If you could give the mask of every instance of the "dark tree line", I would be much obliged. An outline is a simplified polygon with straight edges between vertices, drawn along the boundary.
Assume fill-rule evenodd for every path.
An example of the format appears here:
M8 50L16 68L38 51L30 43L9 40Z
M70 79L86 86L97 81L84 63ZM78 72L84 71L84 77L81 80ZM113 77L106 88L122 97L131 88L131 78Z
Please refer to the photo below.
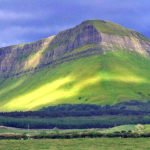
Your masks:
M129 102L125 102L110 106L109 105L103 106L95 105L81 104L69 105L71 104L60 105L43 108L42 109L37 111L17 112L1 112L0 115L0 125L21 128L39 128L37 129L44 128L52 128L57 127L62 129L83 128L105 128L126 124L139 124L137 123L146 124L150 124L150 102L145 103L136 101L133 101Z
M96 128L107 128L121 125L128 124L136 124L140 123L141 124L150 124L150 116L127 116L117 115L111 116L103 115L105 116L89 117L74 117L48 118L42 118L32 117L20 118L4 117L0 117L0 126L4 126L20 128L24 128L29 129L27 128L34 129L52 129L56 127L60 129L77 129Z
M120 103L112 106L108 105L104 106L103 107L99 105L81 104L73 104L75 105L68 104L53 106L47 107L37 111L16 112L0 112L0 116L15 117L38 117L42 118L55 117L76 117L89 116L93 116L112 115L122 115L126 116L133 115L149 115L150 113L150 104L149 102L145 103L136 101L132 101L130 102ZM133 111L133 107L134 105L134 109Z

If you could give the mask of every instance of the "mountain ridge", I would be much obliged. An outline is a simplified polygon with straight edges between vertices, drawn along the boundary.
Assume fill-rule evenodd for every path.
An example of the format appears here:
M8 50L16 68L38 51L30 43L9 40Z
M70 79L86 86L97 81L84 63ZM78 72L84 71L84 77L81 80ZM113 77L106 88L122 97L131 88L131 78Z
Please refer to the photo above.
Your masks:
M12 47L7 47L0 51L0 111L18 111L37 110L43 107L60 104L86 104L111 105L122 102L134 100L145 101L150 101L150 81L149 77L150 71L150 61L149 57L150 51L150 44L149 39L134 31L125 28L115 24L104 21L93 20L95 21L86 21L75 27L61 32L54 36L39 41L34 43ZM109 28L110 30L105 30Z
M138 33L113 23L100 20L87 20L73 28L60 32L56 36L52 36L35 42L19 45L0 48L0 76L4 75L7 76L10 74L14 74L35 68L43 64L47 64L54 60L64 56L68 53L72 52L77 49L88 44L97 44L96 48L97 47L101 49L117 50L126 49L133 51L137 51L137 52L142 54L149 55L150 44L149 39Z

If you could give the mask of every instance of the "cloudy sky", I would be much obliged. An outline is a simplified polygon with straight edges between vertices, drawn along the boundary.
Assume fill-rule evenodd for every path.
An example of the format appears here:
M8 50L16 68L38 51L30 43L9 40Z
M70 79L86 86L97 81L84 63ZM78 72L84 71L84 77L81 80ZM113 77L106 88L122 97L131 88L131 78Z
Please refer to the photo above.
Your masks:
M49 36L54 35L60 31L76 25L87 19L101 19L110 21L115 22L124 26L142 33L146 36L150 38L150 0L0 0L0 32L1 30L0 39L0 47L22 43L34 41Z

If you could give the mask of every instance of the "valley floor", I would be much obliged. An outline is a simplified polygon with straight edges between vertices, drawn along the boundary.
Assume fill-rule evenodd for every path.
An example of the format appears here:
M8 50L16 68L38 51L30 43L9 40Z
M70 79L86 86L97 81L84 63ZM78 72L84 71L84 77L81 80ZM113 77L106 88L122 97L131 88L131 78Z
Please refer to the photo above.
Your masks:
M0 150L149 150L150 148L150 138L107 138L85 138L83 139L54 139L34 140L0 140Z

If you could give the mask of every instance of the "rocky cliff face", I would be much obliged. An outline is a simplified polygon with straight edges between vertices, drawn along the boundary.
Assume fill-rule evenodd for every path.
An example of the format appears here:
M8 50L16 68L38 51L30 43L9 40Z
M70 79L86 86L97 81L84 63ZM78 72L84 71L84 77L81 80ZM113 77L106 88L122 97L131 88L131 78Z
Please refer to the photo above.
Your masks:
M0 49L0 76L4 75L13 74L14 74L21 71L26 69L25 67L27 59L41 50L46 46L44 45L50 42L52 38L50 37L51 38L46 38L42 40L40 40L36 42L31 43L22 45L14 46L5 47Z
M92 45L91 51L93 47L94 48L108 50L124 50L124 49L137 52L146 55L150 55L150 43L149 39L138 33L125 28L115 24L109 22L97 20L91 21L86 21L77 26L76 27L59 33L55 36L43 39L36 42L31 43L22 45L0 48L0 76L4 76L6 77L11 74L11 75L15 74L36 68L42 65L59 59L67 54L76 52L76 49L80 48L86 45Z
M150 53L150 42L146 40L140 39L139 37L133 36L122 36L124 37L117 35L110 35L103 33L101 33L102 41L101 43L106 49L110 49L115 50L118 48L119 49L126 49L131 51L135 51L141 54L149 55Z

